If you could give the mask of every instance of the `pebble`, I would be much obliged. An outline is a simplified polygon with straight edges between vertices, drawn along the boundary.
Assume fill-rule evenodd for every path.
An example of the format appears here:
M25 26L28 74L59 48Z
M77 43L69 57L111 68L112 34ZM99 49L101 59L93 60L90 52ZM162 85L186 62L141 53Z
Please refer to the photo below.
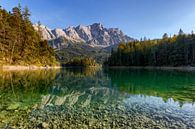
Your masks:
M42 125L43 128L47 129L49 125L47 123L43 122Z
M158 113L154 113L154 115L151 115L148 111L147 113L147 109L139 107L139 110L144 110L142 111L138 111L134 109L128 109L122 106L118 106L112 107L111 105L106 108L97 108L97 106L88 108L73 108L73 109L65 107L61 107L49 106L42 109L34 109L30 111L28 111L29 115L30 116L20 120L18 120L18 125L8 125L12 128L16 126L16 128L20 128L24 127L31 128L42 128L46 129L55 128L53 129L62 128L95 128L93 129L100 128L134 128L138 127L143 128L152 128L156 129L167 128L176 128L195 127L193 126L187 126L186 124L190 125L190 120L189 123L184 123L184 121L176 121L179 119L170 119L172 118L165 116L167 115L158 116L162 114ZM0 120L0 128L2 127L2 123ZM20 110L18 110L17 114L20 114ZM9 112L4 112L5 116ZM195 119L192 119L191 123L193 123ZM173 118L177 116L175 115Z

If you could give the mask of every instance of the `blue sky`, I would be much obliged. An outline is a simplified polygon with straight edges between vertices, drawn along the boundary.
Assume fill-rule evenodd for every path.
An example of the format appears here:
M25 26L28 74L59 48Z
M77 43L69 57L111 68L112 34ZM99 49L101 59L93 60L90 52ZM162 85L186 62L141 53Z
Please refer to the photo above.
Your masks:
M162 37L163 33L167 32L168 34L172 34L177 33L181 27L185 32L189 33L193 30L195 30L195 0L0 0L0 5L1 5L8 10L11 10L12 7L18 5L19 2L23 6L28 6L32 14L31 18L34 23L40 21L44 24L50 28L64 28L70 26L75 26L80 24L87 25L91 24L96 22L101 23L106 27L117 27L121 29L125 33L130 36L138 39L145 36L149 38L158 38Z

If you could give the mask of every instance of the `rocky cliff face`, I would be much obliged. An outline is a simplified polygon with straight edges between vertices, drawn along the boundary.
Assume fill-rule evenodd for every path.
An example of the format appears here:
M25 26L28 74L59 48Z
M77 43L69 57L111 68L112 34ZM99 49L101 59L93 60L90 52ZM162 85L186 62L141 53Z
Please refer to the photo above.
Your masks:
M48 40L53 42L53 47L58 47L59 45L57 44L62 44L62 42L63 41L76 43L81 42L83 42L88 44L91 46L107 47L108 46L115 45L123 41L126 42L133 41L134 39L129 37L122 32L122 31L117 28L105 28L102 24L98 23L94 23L94 24L87 26L80 25L76 27L69 27L65 29L56 29L52 30L47 27L43 25L40 26L40 30L42 33L42 35L43 39ZM37 31L38 29L38 25L34 25L34 27ZM65 39L67 40L55 40L58 39L61 38ZM61 41L61 42L55 42L57 41Z
M34 28L37 32L38 30L41 31L42 35L42 38L45 40L51 40L55 38L56 38L52 32L52 30L47 27L43 25L42 26L41 24L39 28L38 24L36 24L32 26L34 27ZM40 28L40 30L38 29Z

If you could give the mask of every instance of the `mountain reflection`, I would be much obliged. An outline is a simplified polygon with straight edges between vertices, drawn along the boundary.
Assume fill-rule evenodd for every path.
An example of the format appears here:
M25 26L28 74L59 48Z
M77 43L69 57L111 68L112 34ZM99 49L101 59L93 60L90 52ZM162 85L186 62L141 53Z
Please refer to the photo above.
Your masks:
M10 122L13 126L21 122L28 123L29 117L34 117L43 112L52 113L58 112L61 116L61 111L67 110L75 115L79 113L83 114L83 112L87 115L99 118L104 116L96 116L101 112L105 112L109 114L120 113L115 116L123 115L121 121L125 121L128 117L130 121L134 121L141 116L147 117L149 119L155 121L159 116L164 117L177 118L173 120L174 123L176 119L184 118L183 123L188 125L190 121L192 125L193 123L195 108L194 104L195 96L195 73L166 71L146 70L114 69L104 69L106 70L90 68L85 69L77 68L78 69L68 68L67 69L55 70L46 70L14 72L0 72L0 128ZM162 120L162 127L169 127L163 122L167 122ZM35 125L40 124L35 121L33 121ZM43 113L40 117L44 120ZM113 117L111 122L116 120L112 120L117 117ZM171 113L174 116L170 116L170 111ZM87 117L82 119L88 119Z
M113 102L117 96L118 98L119 92L115 90L114 90L109 86L110 84L110 80L104 76L104 74L101 70L92 68L83 69L81 68L74 69L68 68L69 69L65 69L61 70L61 72L57 77L52 87L49 88L49 92L47 96L43 96L41 105L42 109L44 106L51 105L61 105L70 106L85 107L89 107L94 104L99 103L100 105L100 103L104 104Z
M75 105L73 104L81 105L78 103L85 103L82 105L86 105L93 100L102 100L104 104L106 101L110 101L109 98L115 99L120 96L125 96L125 94L152 96L162 97L165 102L170 98L172 98L176 101L178 101L182 104L187 102L192 104L195 100L195 78L194 73L181 72L162 71L148 70L136 70L120 69L106 70L102 71L101 69L88 68L84 69L80 68L66 68L68 69L56 70L25 71L21 72L0 72L0 83L1 103L0 108L4 108L8 107L10 103L22 102L28 104L37 103L35 102L43 101L42 105L53 104L60 105L70 103L67 105ZM82 102L78 101L82 100Z

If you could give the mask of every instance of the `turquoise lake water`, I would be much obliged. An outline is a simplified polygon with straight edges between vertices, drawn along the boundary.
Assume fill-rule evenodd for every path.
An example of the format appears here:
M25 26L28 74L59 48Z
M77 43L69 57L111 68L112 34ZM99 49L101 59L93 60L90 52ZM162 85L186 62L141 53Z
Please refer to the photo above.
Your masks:
M156 70L143 70L121 69L95 69L87 68L83 69L79 68L66 68L68 69L56 70L49 70L4 72L0 72L0 128L10 127L13 128L195 128L195 72L164 71Z

